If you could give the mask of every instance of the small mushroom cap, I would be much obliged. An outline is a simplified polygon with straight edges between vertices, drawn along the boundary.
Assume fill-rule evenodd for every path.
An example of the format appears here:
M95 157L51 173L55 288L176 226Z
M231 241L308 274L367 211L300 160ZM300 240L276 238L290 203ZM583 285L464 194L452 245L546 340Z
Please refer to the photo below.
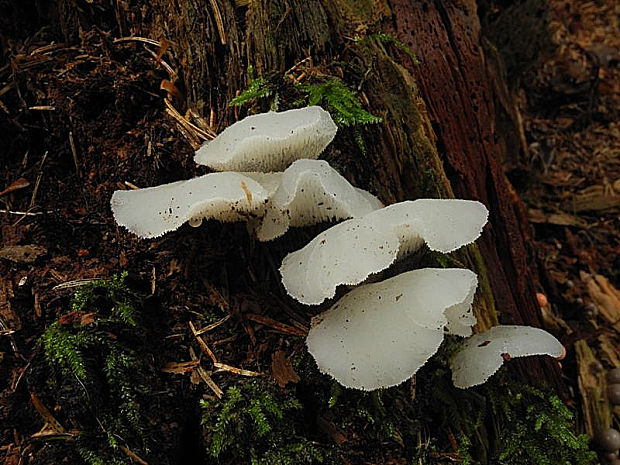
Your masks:
M500 368L504 361L511 358L536 355L549 355L556 358L563 353L563 346L557 339L543 329L526 326L518 326L506 325L504 326L496 326L485 332L476 334L465 341L461 350L451 359L452 378L455 386L462 389L481 384L485 382Z
M379 283L361 285L347 294L328 310L313 319L306 343L320 370L335 378L338 382L347 387L365 390L370 390L397 385L409 378L437 351L444 337L444 329L448 322L447 310L454 307L461 307L457 313L464 314L470 310L477 281L474 273L466 269L421 269L404 273Z
M262 241L272 240L284 234L290 226L300 227L331 220L362 216L383 206L379 200L371 194L353 186L324 160L301 159L294 162L282 173L280 183L271 198L265 215L256 227L257 238Z
M620 384L609 384L607 388L608 397L609 401L612 405L620 405Z
M606 379L608 384L620 384L620 366L619 368L615 368L611 370L607 373Z
M396 259L416 250L426 242L431 249L447 253L474 241L480 234L487 219L488 211L481 202L452 199L420 199L395 204L371 212L360 218L354 218L336 225L320 234L303 248L287 255L284 259L280 270L284 286L290 295L304 304L317 304L334 296L338 285L344 284L357 285L369 276L390 266Z
M203 145L196 153L194 158L195 162L219 171L255 171L266 172L283 170L293 161L302 158L316 159L335 136L337 128L328 112L317 106L308 107L280 112L270 112L249 116L228 127L213 140Z
M617 452L620 447L620 432L613 428L606 428L598 431L595 435L594 439L595 443L599 446L602 451L609 452Z
M192 226L199 226L203 218L210 218L222 221L237 221L246 219L251 215L261 214L264 209L269 193L256 181L239 173L225 172L209 174L188 180L136 190L123 190L115 191L111 199L112 212L117 223L142 238L152 238L160 236L167 232L175 230L188 220Z

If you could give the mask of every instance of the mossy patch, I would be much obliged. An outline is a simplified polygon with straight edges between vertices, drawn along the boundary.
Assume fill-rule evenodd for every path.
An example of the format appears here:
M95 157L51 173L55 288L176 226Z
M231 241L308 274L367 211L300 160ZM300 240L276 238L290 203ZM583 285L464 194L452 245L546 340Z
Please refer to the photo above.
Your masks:
M465 464L494 464L507 465L528 464L551 465L585 465L592 464L596 456L589 448L587 436L575 434L572 413L556 394L551 391L505 380L501 374L494 377L486 384L465 390L455 388L452 384L449 371L445 368L429 367L430 378L423 379L421 397L417 401L421 416L434 431L445 431L457 448L457 454ZM428 454L432 447L428 447L420 455Z
M69 310L47 328L42 337L45 359L51 370L47 380L48 385L56 395L55 401L64 413L61 423L78 431L71 442L81 459L89 465L130 463L126 449L144 458L153 449L148 432L148 422L144 406L148 404L147 400L149 379L153 377L153 367L145 361L145 334L140 325L140 314L139 309L142 298L125 284L126 275L122 274L107 280L96 280L78 289L75 293Z
M328 449L312 442L305 437L302 424L300 420L301 403L291 394L279 389L267 381L253 381L230 386L222 399L201 400L202 422L206 448L210 456L217 458L223 463L233 460L238 463L248 463L259 465L284 464L288 465L320 463L329 463L325 459L331 455Z

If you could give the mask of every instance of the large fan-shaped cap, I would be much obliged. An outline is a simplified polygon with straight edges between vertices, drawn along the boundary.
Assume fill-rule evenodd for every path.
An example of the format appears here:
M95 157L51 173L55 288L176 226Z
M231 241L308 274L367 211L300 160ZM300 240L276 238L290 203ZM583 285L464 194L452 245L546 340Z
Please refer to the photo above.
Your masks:
M404 273L382 282L359 286L347 294L328 310L314 318L307 339L307 346L322 372L329 374L346 387L369 390L397 385L412 376L438 349L443 339L445 325L449 323L446 313L449 308L459 308L455 313L464 314L470 312L477 281L475 274L468 269L421 269Z
M213 140L203 145L196 153L194 158L197 163L219 171L255 171L266 172L283 170L294 161L301 158L316 159L335 136L337 128L328 112L317 106L308 107L280 112L270 112L248 116L228 127Z
M387 268L399 257L416 250L425 242L434 250L446 253L472 242L479 236L487 219L488 211L480 202L475 201L448 199L421 199L394 204L371 212L363 217L350 219L334 226L320 234L303 248L287 255L284 259L280 270L284 286L291 296L305 304L317 304L334 296L337 286L343 284L359 284L371 274Z
M225 172L209 174L188 180L143 189L114 191L111 201L112 212L117 223L142 238L152 238L160 236L167 232L175 230L188 220L192 226L199 226L203 218L225 221L234 221L245 220L251 215L263 214L269 193L257 181L239 173Z

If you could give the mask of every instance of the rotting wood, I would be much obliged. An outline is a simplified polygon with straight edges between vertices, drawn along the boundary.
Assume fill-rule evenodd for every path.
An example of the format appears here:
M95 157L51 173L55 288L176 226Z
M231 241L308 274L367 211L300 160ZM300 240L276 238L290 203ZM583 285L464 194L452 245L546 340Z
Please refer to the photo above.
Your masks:
M441 152L444 169L456 197L477 199L486 204L490 211L488 234L483 234L478 245L488 276L496 306L505 324L527 324L539 327L542 323L535 297L535 288L538 278L534 257L527 251L526 240L529 236L528 225L518 198L512 195L500 163L505 157L501 150L509 145L502 142L503 135L497 131L493 85L490 81L484 50L481 43L481 30L475 1L467 0L458 2L446 1L412 3L405 0L392 0L393 23L386 28L412 49L422 64L418 66L403 63L415 76L429 113ZM564 386L558 368L548 361L528 360L514 364L531 372L524 377L550 380L562 391Z
M597 431L610 427L611 417L611 412L607 398L606 389L605 371L600 363L597 359L585 340L580 340L575 343L576 354L578 369L578 377L579 391L582 401L582 406L586 431L589 436L593 438Z
M591 299L596 305L600 315L605 321L606 326L610 326L620 333L620 292L610 283L608 279L603 276L598 274L590 275L581 270L580 275L581 279L585 284Z

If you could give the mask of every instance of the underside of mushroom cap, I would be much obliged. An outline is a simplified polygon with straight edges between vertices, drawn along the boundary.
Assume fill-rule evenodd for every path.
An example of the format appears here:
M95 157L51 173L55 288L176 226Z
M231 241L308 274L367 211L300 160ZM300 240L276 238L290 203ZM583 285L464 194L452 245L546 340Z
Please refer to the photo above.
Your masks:
M484 383L501 367L504 361L512 358L537 355L548 355L556 358L561 356L564 349L561 343L549 333L539 328L524 326L506 325L504 326L496 326L485 332L477 334L466 340L463 346L451 360L452 378L455 386L463 389Z
M305 226L331 220L362 216L383 206L379 200L371 194L353 186L324 160L301 159L296 161L283 172L279 186L271 198L265 215L256 228L257 237L262 241L272 240L284 234L290 226L298 227Z
M111 200L112 212L117 223L142 238L153 238L177 229L188 220L192 226L198 226L203 218L229 222L244 220L251 216L262 214L269 194L257 181L238 173L226 172L209 174L188 180L175 182L159 186L135 190L126 190L115 191Z
M316 159L335 136L337 128L328 112L317 106L308 107L280 112L270 112L249 116L227 128L213 140L203 145L196 153L194 160L198 163L219 171L257 171L266 172L283 170L294 161L301 158Z
M463 307L463 314L470 310L476 285L475 273L465 269L422 269L404 273L382 282L359 286L347 294L328 310L314 318L306 342L321 371L330 375L346 387L369 390L394 386L411 377L438 349L443 339L445 327L448 323L445 310L456 306Z
M398 203L371 212L363 217L347 220L321 233L303 248L291 253L284 258L280 271L285 289L292 297L305 304L318 304L334 295L339 284L359 284L369 276L388 267L398 258L419 248L426 241L430 248L442 252L449 252L474 241L480 234L488 215L486 208L480 202L463 200L420 199Z

